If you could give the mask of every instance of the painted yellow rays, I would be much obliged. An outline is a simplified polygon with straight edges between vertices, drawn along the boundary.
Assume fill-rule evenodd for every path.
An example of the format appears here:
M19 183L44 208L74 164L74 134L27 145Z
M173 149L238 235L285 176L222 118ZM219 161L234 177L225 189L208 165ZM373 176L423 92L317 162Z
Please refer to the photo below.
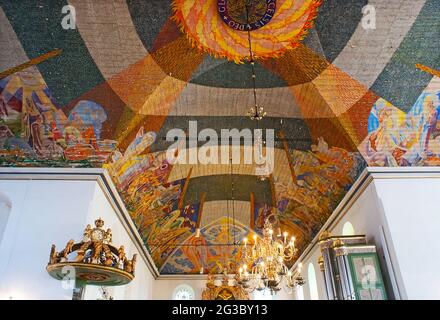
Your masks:
M174 14L173 18L188 37L192 45L217 57L226 58L237 63L241 63L249 57L249 46L246 32L234 30L224 23L217 11L217 0L173 0L173 6ZM275 14L269 23L259 29L251 31L251 37L257 41L253 41L253 51L256 57L261 59L281 56L287 50L295 48L306 35L309 29L313 27L313 22L323 0L277 0Z

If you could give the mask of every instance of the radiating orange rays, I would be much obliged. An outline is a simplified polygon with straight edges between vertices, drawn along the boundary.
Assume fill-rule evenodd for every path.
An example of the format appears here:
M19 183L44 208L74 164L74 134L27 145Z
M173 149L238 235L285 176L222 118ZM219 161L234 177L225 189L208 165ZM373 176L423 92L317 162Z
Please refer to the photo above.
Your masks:
M265 66L265 67L286 80L290 86L307 83L313 80L331 64L301 43L297 48L286 52L284 55L278 58L269 60L263 60L259 62Z
M247 59L249 55L248 39L245 30L245 21L240 20L241 26L237 28L243 30L238 32L228 25L228 15L224 16L217 13L217 0L175 0L172 5L174 13L173 19L187 36L192 45L216 57L225 58L240 64ZM276 10L272 10L273 17L270 22L261 27L252 31L252 36L255 40L253 46L254 55L262 58L272 58L281 56L290 49L296 48L301 40L305 38L308 32L313 26L322 0L279 0L276 5ZM228 6L228 14L240 16L245 15L242 7Z
M156 123L159 118L160 125L157 122L155 126L156 131L168 114L172 105L176 100L194 71L203 60L204 55L191 48L185 37L181 36L164 47L159 49L125 71L112 78L109 83L112 88L137 116L125 126L125 131L117 133L117 139L123 145L127 144L124 141L130 140L132 135L135 133L142 122L148 124L149 122L144 116L153 117ZM166 74L162 68L156 63L156 59L162 61L168 65L170 73Z
M167 115L169 104L159 106L147 102L154 96L161 96L162 102L168 102L177 96L190 78L193 72L202 61L203 55L190 47L188 41L182 36L156 51L117 75L108 81L109 84L122 100L135 112L146 115L153 114ZM162 61L161 65L167 65L168 69L164 71L155 61ZM184 80L184 81L177 80L176 78Z
M103 136L113 138L119 142L119 148L123 150L134 137L142 124L146 131L158 131L161 127L169 112L171 107L190 79L194 70L200 65L205 55L192 47L185 36L172 26L173 22L167 22L161 31L154 45L154 51L144 58L113 77L106 82L94 88L63 108L68 111L80 100L90 98L106 107L109 111L108 120L103 127Z
M90 99L105 106L109 111L108 119L103 128L103 137L118 139L118 147L122 152L134 138L140 126L143 126L145 131L159 131L169 113L170 109L198 66L203 62L204 54L193 48L184 35L176 31L172 23L166 23L156 41L150 54L84 95L65 108L69 109L80 99ZM378 97L357 81L305 46L301 45L295 50L289 51L280 58L261 62L265 67L281 77L287 82L315 141L321 136L330 145L354 151L359 143L367 134L366 125L371 107ZM307 242L311 226L302 227L287 219L280 219L281 227L297 237L297 244L302 245ZM277 205L276 201L277 191L273 185L273 210ZM303 216L296 217L302 222ZM156 260L164 261L155 255Z
M284 79L291 87L291 91L297 102L314 139L322 136L327 141L335 145L352 150L366 137L365 125L368 119L369 112L377 96L365 86L305 46L301 44L299 48L287 53L284 57L267 62L262 62L264 66ZM337 144L335 139L340 140ZM336 135L335 131L341 133ZM344 137L348 134L348 139Z

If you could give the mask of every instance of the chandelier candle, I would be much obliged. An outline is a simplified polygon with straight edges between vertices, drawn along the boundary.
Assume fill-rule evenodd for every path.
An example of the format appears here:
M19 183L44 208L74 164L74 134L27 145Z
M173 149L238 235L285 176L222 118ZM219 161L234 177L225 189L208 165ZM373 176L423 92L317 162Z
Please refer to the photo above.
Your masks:
M305 284L300 274L294 277L287 264L293 261L297 253L294 243L294 236L287 242L288 232L279 233L274 237L274 230L270 221L266 220L263 231L263 235L259 241L257 234L253 234L254 245L250 247L247 246L247 238L243 238L243 251L241 265L238 270L238 283L244 288L249 291L269 289L273 295L280 290L283 283L291 291L295 286Z

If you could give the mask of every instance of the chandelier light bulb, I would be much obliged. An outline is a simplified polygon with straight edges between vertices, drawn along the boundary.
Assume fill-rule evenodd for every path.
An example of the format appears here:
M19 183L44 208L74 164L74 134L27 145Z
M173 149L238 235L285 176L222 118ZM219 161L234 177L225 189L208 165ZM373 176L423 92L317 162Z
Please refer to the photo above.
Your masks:
M267 113L265 112L263 107L255 105L254 107L251 107L247 114L251 119L252 120L260 120L264 118L262 117L265 117Z

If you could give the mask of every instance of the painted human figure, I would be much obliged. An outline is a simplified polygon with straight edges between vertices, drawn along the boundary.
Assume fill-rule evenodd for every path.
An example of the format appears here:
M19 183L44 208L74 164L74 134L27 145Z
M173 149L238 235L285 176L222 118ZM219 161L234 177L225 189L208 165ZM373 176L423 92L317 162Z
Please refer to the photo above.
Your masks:
M428 150L429 145L429 141L431 137L432 132L435 130L437 124L438 112L434 105L434 101L426 101L427 105L428 111L427 121L425 125L426 129L426 136L424 140L424 151L427 152Z
M7 118L9 114L8 113L7 106L5 101L2 95L0 95L0 118Z
M408 165L414 165L428 157L430 152L429 149L429 144L431 136L436 127L438 114L437 108L439 103L439 100L437 95L433 93L423 93L418 99L413 107L407 120L407 131L411 131L411 134L407 134L408 144L408 151L403 158Z
M42 132L43 128L43 120L41 116L42 115L38 115L35 120L35 121L31 123L30 129L31 135L31 141L33 149L35 150L38 155L43 155L44 151L44 136Z

